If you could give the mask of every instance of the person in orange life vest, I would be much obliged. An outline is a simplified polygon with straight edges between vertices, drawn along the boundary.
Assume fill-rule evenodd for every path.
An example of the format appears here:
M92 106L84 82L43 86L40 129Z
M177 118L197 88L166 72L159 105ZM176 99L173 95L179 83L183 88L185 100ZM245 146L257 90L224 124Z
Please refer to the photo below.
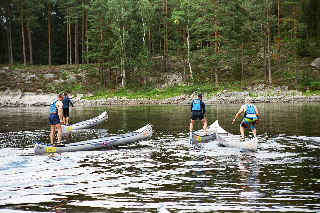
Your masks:
M203 128L206 133L207 129L207 121L205 117L205 113L206 111L204 102L202 100L202 94L199 94L197 99L193 100L191 104L191 112L192 112L190 124L189 128L190 132L191 133L192 133L194 125L196 120L201 120L203 125Z
M244 141L245 137L245 128L250 128L255 138L256 136L256 124L260 118L260 114L257 107L253 104L250 102L252 102L250 97L246 97L245 100L245 104L241 106L241 107L235 116L232 122L233 125L234 123L239 116L243 113L244 113L244 115L243 119L240 124L240 127L241 141Z
M62 94L58 94L58 99L52 102L50 106L50 111L49 122L51 130L50 135L50 140L51 144L54 144L56 129L58 132L58 145L61 145L62 135L62 130L61 123L63 123L63 104L62 102L64 98Z

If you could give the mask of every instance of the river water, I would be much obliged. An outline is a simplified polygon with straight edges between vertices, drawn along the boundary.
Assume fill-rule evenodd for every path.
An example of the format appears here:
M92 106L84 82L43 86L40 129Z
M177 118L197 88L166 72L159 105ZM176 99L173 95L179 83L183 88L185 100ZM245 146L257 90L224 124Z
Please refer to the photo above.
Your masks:
M204 144L200 147L193 147L187 143L190 106L166 105L142 106L112 106L88 108L76 107L71 110L72 123L94 117L104 111L108 111L109 119L95 128L74 134L67 142L72 142L128 132L139 128L150 122L153 126L154 133L151 139L116 149L67 153L51 155L33 155L33 143L37 141L49 142L48 108L0 108L0 212L141 212L294 212L320 212L320 104L257 104L263 117L258 126L259 147L257 152L242 152L238 149L220 147L214 142ZM230 124L240 105L226 105L207 105L209 124L218 119L221 126L228 131L238 135L238 125ZM196 128L202 128L197 123Z

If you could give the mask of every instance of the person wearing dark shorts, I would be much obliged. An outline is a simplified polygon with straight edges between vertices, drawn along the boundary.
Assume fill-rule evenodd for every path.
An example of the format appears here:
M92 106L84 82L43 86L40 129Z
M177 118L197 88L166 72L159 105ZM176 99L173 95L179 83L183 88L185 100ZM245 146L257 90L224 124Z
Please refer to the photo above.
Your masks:
M64 93L63 106L63 113L64 121L65 125L69 125L69 106L71 105L73 108L74 106L70 98L69 98L67 93Z
M62 104L63 99L63 95L59 93L58 98L58 99L53 101L50 105L50 111L49 120L49 124L51 129L50 134L50 140L51 144L56 144L54 143L55 139L55 135L57 129L58 132L58 141L57 145L62 145L61 143L62 137L62 133L61 122L63 122L63 102Z
M205 106L205 105L203 101L202 100L202 94L199 94L197 99L193 100L191 104L191 119L189 128L190 132L191 133L192 133L194 125L196 120L201 120L203 125L203 128L206 133L207 129L207 121L205 117L205 111L206 113Z

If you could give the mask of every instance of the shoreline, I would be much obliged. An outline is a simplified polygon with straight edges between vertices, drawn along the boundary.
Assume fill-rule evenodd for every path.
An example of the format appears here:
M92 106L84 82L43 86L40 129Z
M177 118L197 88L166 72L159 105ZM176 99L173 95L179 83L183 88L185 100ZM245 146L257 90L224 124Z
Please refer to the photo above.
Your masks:
M176 104L187 105L191 103L197 96L196 94L188 95L183 95L165 99L158 100L142 98L140 99L129 99L125 97L113 97L113 98L90 100L83 99L84 95L83 94L79 94L71 98L75 106L95 106L118 105L144 105L167 104ZM22 107L45 106L49 106L52 101L56 99L56 94L39 94L28 92L24 93L20 92L7 92L8 93L3 92L0 96L0 108L9 107ZM256 97L252 97L253 104L254 103L316 103L320 102L320 96L316 95L310 96L304 96L300 94L296 95L287 95L279 94L281 95L265 96L261 95ZM250 94L247 92L226 92L211 96L203 95L203 101L207 104L239 104L244 103L244 98Z

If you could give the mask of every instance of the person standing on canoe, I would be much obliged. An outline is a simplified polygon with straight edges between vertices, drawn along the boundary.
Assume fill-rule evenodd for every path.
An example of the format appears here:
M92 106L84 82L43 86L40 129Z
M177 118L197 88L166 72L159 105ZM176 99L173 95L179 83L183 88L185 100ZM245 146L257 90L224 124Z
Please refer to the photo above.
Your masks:
M245 104L241 106L240 110L238 111L233 120L232 123L233 124L239 116L243 113L244 113L244 116L242 122L240 123L240 127L241 141L244 141L245 137L245 128L250 128L255 138L256 136L256 123L260 118L260 114L257 107L253 104L251 103L251 99L250 97L246 97L245 100Z
M191 119L189 128L190 132L190 138L192 138L192 133L194 125L196 120L201 120L203 125L203 129L206 133L207 129L207 121L205 117L205 111L206 113L205 106L205 105L203 101L202 100L202 94L199 94L197 99L193 100L191 104L191 114L192 112Z
M51 144L54 144L56 129L58 133L58 145L62 145L61 141L62 139L62 130L61 123L63 123L63 102L62 102L64 98L62 94L58 94L58 99L54 101L50 104L50 111L49 122L51 130L50 135L50 140Z
M74 106L70 98L69 98L67 93L64 93L63 106L63 116L64 120L63 120L65 125L69 125L69 106L71 105L73 108Z

